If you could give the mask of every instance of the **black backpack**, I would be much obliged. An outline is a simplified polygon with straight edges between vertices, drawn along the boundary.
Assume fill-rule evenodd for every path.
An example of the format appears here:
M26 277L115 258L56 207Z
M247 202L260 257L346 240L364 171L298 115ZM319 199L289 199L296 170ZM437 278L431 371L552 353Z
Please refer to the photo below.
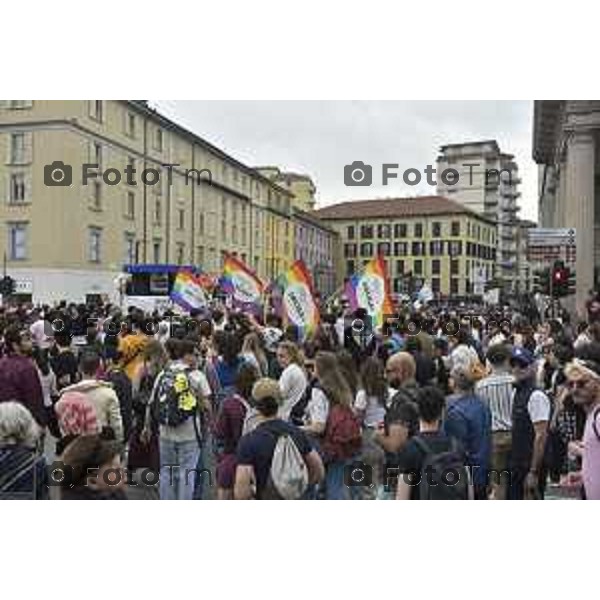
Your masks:
M316 379L312 379L306 387L304 392L300 399L293 406L290 413L290 420L294 425L299 426L304 425L304 417L308 404L311 399L313 389L321 389Z
M449 450L435 453L421 436L415 436L413 440L425 455L419 481L419 500L465 500L469 499L470 474L464 463L464 458L457 441L453 438L449 438L450 446Z

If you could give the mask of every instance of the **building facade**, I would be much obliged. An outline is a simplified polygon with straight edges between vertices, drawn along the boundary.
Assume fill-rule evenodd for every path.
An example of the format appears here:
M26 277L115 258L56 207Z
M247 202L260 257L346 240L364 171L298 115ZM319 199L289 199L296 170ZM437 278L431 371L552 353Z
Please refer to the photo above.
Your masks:
M339 234L319 219L314 214L295 209L294 213L295 241L295 259L303 261L312 277L315 290L324 300L335 292L339 282L336 274L339 269L336 260L339 256Z
M316 202L316 187L311 177L305 174L301 174L287 171L281 171L277 166L267 166L263 167L254 167L257 171L278 185L293 194L293 202L295 207L306 212L310 212L314 210Z
M519 220L517 228L517 246L518 250L517 255L517 268L518 274L517 287L516 291L519 293L530 293L533 288L533 269L532 265L528 259L529 247L528 239L530 230L537 227L535 222L527 220Z
M539 208L541 227L575 228L576 232L576 281L575 310L581 318L586 316L585 304L590 290L598 287L600 276L600 154L597 150L600 133L600 101L567 100L543 100L534 102L533 158L539 166Z
M379 254L384 257L392 290L395 294L418 290L426 282L437 296L467 297L482 293L484 281L493 278L496 259L496 224L491 220L450 199L439 196L420 197L343 202L317 210L316 215L339 233L343 256L338 275L339 280L361 271L366 263Z
M518 175L518 168L513 155L501 152L496 140L446 145L441 147L437 161L438 183L437 190L439 194L448 197L481 214L497 223L498 278L506 292L516 292L520 286L519 282L518 245L518 220L517 215L520 208L516 202L520 195L518 188L521 181ZM459 179L455 182L444 183L439 174L446 169L456 169Z
M0 243L5 250L7 271L24 291L29 289L34 301L52 301L64 298L82 301L89 294L115 297L114 279L126 263L195 264L212 273L219 273L225 252L235 253L265 280L283 271L294 259L292 193L149 107L145 101L86 100L82 101L0 101L0 189L5 194L0 204ZM99 165L87 170L98 174L83 183L83 164Z

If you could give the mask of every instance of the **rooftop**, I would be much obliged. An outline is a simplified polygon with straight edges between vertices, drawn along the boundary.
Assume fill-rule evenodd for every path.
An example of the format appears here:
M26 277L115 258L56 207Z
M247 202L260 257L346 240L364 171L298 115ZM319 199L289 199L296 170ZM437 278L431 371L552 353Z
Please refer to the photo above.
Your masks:
M442 196L422 196L418 197L373 199L349 201L327 206L313 212L320 219L360 219L397 217L413 217L443 215L469 215L488 222L493 222L459 203Z

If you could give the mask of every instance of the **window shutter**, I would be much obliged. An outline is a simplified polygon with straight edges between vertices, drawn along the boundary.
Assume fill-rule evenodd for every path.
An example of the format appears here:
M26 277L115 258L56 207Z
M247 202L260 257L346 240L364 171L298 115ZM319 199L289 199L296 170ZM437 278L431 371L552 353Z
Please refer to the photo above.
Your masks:
M24 174L24 203L28 203L32 202L32 183L33 179L32 178L31 173L27 172L29 173Z
M10 101L8 100L0 100L0 109L5 109L9 108L9 105Z
M24 163L28 164L33 162L33 132L24 132Z

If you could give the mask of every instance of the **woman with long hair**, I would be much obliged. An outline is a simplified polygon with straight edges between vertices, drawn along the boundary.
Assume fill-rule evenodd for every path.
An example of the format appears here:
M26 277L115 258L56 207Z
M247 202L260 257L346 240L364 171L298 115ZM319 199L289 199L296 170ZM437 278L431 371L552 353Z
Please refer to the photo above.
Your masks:
M302 397L306 389L308 382L303 366L304 359L300 349L295 343L288 341L283 341L278 345L276 354L278 363L283 370L279 378L279 383L283 397L283 401L279 409L279 418L286 421L290 420L291 412L295 405Z
M330 500L339 499L348 499L349 495L354 497L356 488L346 486L344 480L344 468L358 457L362 440L359 420L352 411L353 397L351 389L341 371L338 359L335 354L328 352L318 352L315 359L315 373L318 383L313 389L311 399L307 408L309 423L306 428L313 434L322 433L321 442L321 450L326 467L325 488L325 498Z
M241 353L241 357L254 365L262 377L267 376L268 372L268 363L266 355L263 349L260 336L256 332L252 332L245 335L242 346Z
M336 354L338 361L339 368L349 387L352 394L353 400L360 387L359 373L351 353L347 350L341 349Z
M364 486L359 489L365 499L375 499L378 483L383 480L383 472L385 455L381 447L375 440L375 432L384 423L386 407L388 396L388 389L383 362L375 357L368 357L361 367L360 376L361 383L354 402L354 410L361 421L363 429L363 436L360 460L372 468L374 486Z

